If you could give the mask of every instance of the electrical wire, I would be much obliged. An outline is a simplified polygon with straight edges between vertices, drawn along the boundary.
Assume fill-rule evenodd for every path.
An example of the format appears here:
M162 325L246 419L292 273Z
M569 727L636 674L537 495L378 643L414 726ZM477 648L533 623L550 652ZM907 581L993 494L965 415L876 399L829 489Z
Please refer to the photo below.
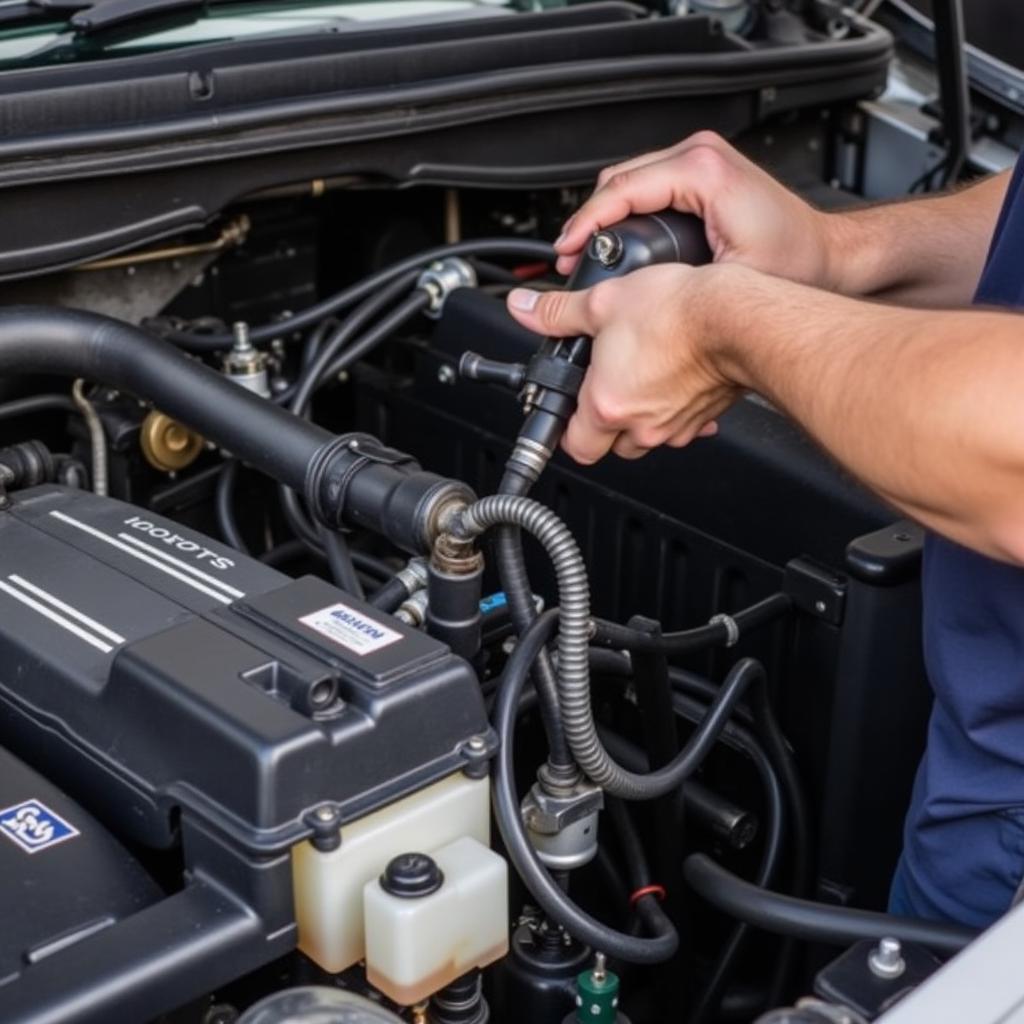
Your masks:
M656 653L672 656L684 654L716 645L734 645L745 632L769 623L792 610L792 601L786 594L778 593L730 615L716 617L707 624L692 629L653 635L599 618L594 618L591 639L592 644L623 650Z
M73 399L67 395L59 394L42 394L12 400L0 404L0 421L23 416L54 411L77 412L78 408Z
M97 495L105 497L108 493L108 468L106 439L103 424L94 406L84 393L85 381L78 377L72 384L72 400L84 419L90 440L92 490Z

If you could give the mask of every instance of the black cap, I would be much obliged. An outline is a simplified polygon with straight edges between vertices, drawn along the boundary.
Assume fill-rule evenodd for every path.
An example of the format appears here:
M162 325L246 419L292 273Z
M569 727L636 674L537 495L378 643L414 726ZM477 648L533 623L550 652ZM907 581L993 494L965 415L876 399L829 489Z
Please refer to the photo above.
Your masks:
M443 874L434 860L426 854L411 852L398 855L390 861L380 879L381 886L387 893L403 898L415 898L429 895L438 890L444 882Z

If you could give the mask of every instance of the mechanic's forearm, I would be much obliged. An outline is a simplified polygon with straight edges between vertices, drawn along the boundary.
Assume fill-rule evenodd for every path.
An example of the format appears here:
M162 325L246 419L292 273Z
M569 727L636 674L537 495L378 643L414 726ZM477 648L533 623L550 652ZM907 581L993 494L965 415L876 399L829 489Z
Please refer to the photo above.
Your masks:
M936 197L912 200L829 214L825 218L829 250L833 255L828 276L834 289L846 295L875 297L914 306L931 307L963 306L969 303L981 273L998 215L1006 192L1010 171L981 180L978 184Z
M732 267L724 296L708 295L709 334L715 361L728 378L768 398L788 413L845 466L889 502L932 529L993 557L1024 565L1024 316L984 310L942 311L915 310L850 299Z

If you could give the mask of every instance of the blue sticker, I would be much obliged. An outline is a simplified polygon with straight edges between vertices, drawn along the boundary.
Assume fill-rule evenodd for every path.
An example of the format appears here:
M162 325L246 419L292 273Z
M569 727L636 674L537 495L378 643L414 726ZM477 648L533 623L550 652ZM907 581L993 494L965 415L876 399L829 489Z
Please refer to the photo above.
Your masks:
M0 811L0 832L26 852L31 854L58 844L80 834L75 828L38 800L28 800Z
M480 602L480 612L485 614L503 608L507 603L507 599L504 592L500 591L485 597Z

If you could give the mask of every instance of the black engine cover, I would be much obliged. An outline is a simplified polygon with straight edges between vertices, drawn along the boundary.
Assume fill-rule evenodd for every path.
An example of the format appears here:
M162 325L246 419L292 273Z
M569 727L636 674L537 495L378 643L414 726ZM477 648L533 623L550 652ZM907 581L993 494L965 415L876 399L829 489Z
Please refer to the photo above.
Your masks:
M0 989L27 968L92 936L117 921L157 901L163 893L132 856L99 823L52 784L8 752L0 749L0 876L4 880L0 888Z
M290 850L303 840L336 841L338 826L462 769L479 774L494 746L474 669L442 644L311 576L295 580L214 541L124 503L50 485L20 493L0 518L0 741L91 811L121 839L157 848L182 848L183 888L27 969L5 993L11 1020L42 1024L144 1020L253 969L295 946ZM68 923L70 929L141 906L136 868L126 860L125 893L108 900L103 880ZM33 866L67 860L86 846L77 835L34 857L0 836L0 856L18 853ZM41 800L84 835L74 811L50 789L45 797L16 789L10 801ZM78 866L72 876L88 893L92 872ZM63 889L37 897L59 903ZM46 927L28 945L51 940ZM19 915L30 901L19 889ZM24 953L19 933L11 955Z

